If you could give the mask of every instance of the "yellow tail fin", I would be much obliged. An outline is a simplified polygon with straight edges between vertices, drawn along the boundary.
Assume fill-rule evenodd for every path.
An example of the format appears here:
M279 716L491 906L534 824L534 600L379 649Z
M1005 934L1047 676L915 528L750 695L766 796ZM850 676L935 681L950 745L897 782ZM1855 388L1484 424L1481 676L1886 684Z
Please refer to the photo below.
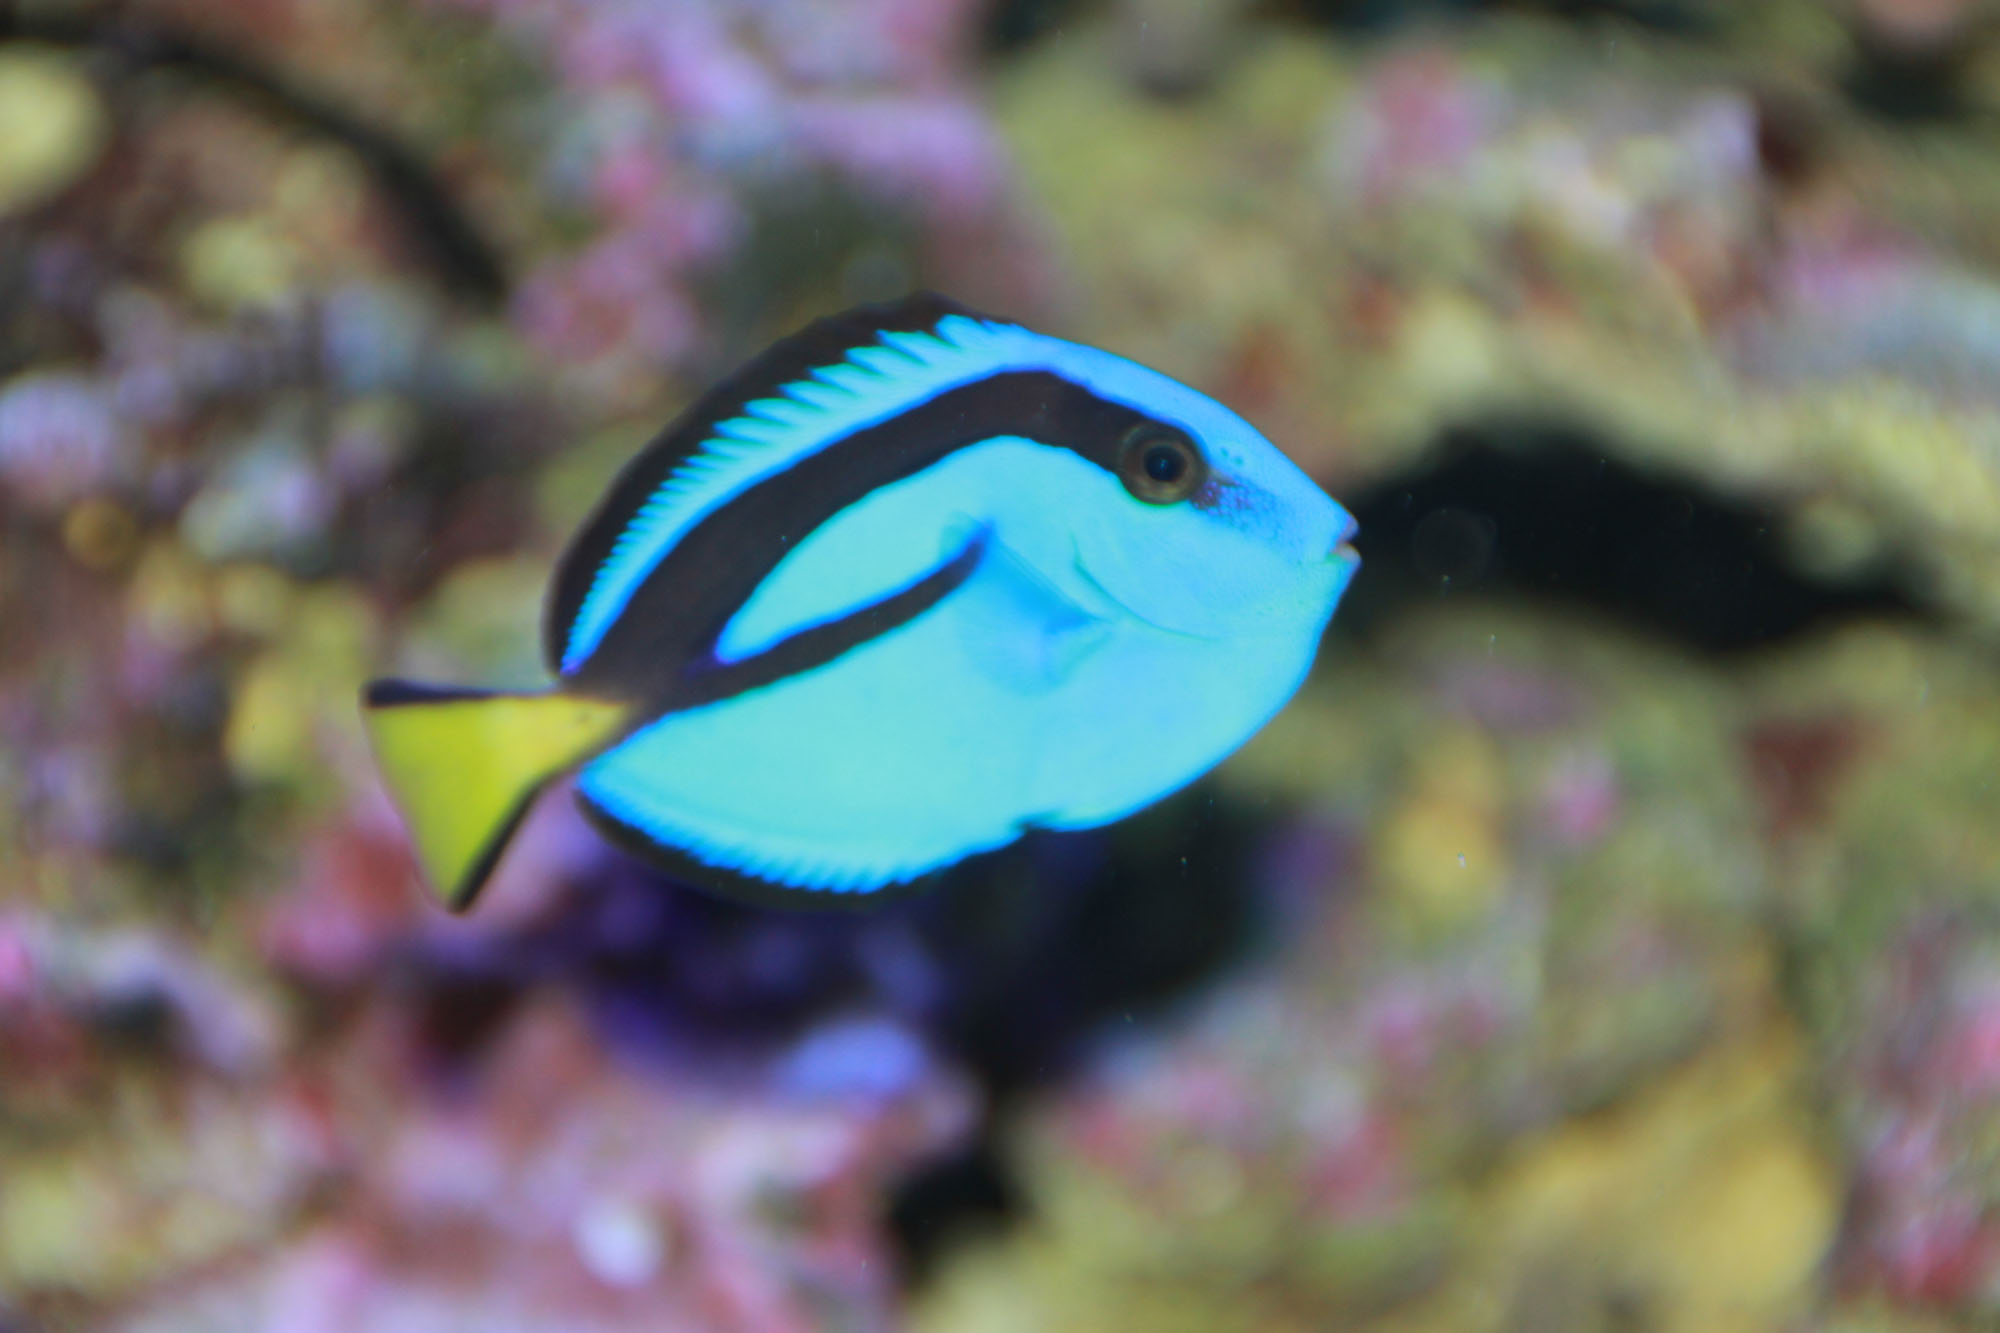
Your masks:
M468 908L496 864L508 839L543 783L614 735L629 717L630 707L555 693L518 695L449 690L390 680L373 682L363 695L364 716L379 765L404 814L422 866L444 903L455 912Z

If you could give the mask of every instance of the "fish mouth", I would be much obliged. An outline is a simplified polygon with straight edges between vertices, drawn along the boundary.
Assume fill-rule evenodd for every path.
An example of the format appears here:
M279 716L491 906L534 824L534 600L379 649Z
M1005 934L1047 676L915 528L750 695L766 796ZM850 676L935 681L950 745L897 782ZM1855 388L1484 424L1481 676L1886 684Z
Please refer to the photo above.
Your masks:
M1339 515L1342 521L1324 558L1329 563L1349 563L1359 566L1360 558L1352 544L1359 532L1359 522L1343 509L1339 509Z

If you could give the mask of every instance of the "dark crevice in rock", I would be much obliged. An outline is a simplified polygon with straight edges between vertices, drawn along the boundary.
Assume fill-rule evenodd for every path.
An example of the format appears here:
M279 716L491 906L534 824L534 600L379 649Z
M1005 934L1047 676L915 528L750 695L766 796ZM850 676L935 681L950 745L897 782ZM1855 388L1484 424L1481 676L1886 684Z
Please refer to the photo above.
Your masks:
M1711 654L1757 649L1844 617L1923 617L1927 611L1912 595L1908 570L1882 563L1839 583L1816 579L1798 570L1786 550L1783 509L1726 495L1682 477L1640 470L1597 447L1587 434L1558 425L1493 424L1455 430L1423 466L1343 498L1360 523L1364 566L1337 618L1338 633L1367 636L1415 605L1451 598L1498 597L1569 604Z
M984 1135L949 1157L933 1163L899 1184L890 1200L887 1223L898 1244L905 1281L913 1286L922 1284L936 1272L939 1262L960 1244L999 1233L1022 1218L1026 1207L1018 1186L990 1135Z
M1003 1230L1023 1218L1027 1206L1000 1144L1022 1101L1071 1072L1100 1033L1147 1023L1242 962L1270 937L1274 918L1264 886L1252 871L1256 835L1268 815L1216 797L1207 784L1199 784L1104 832L1032 835L1019 854L949 883L933 900L912 905L933 954L951 961L955 992L936 1024L941 1044L978 1079L990 1106L978 1138L962 1152L903 1180L893 1193L888 1217L909 1282L922 1283L953 1245Z

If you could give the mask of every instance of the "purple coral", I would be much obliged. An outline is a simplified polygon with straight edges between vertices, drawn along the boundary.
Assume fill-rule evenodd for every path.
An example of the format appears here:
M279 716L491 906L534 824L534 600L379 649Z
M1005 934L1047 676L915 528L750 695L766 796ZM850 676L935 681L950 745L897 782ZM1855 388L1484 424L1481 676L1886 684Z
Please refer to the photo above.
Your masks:
M50 372L22 376L0 384L0 484L15 500L30 509L55 510L107 483L126 461L128 433L104 390L93 379L73 373Z

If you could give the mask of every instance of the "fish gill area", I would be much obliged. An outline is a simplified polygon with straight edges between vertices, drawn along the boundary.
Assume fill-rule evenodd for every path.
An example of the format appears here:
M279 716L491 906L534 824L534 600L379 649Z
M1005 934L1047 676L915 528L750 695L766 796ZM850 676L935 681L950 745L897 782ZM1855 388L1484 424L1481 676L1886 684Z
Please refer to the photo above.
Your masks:
M16 0L0 4L0 1329L1039 1330L1950 1330L2000 1319L2000 210L2000 40L1978 1L856 0L836 7L699 0ZM361 737L355 693L373 673L535 685L541 590L554 554L627 455L715 375L805 318L921 286L1131 357L1216 395L1256 424L1358 516L1364 565L1300 697L1211 779L1108 831L1036 838L876 913L780 913L717 901L615 853L553 791L538 805L482 910L452 919L427 903Z

